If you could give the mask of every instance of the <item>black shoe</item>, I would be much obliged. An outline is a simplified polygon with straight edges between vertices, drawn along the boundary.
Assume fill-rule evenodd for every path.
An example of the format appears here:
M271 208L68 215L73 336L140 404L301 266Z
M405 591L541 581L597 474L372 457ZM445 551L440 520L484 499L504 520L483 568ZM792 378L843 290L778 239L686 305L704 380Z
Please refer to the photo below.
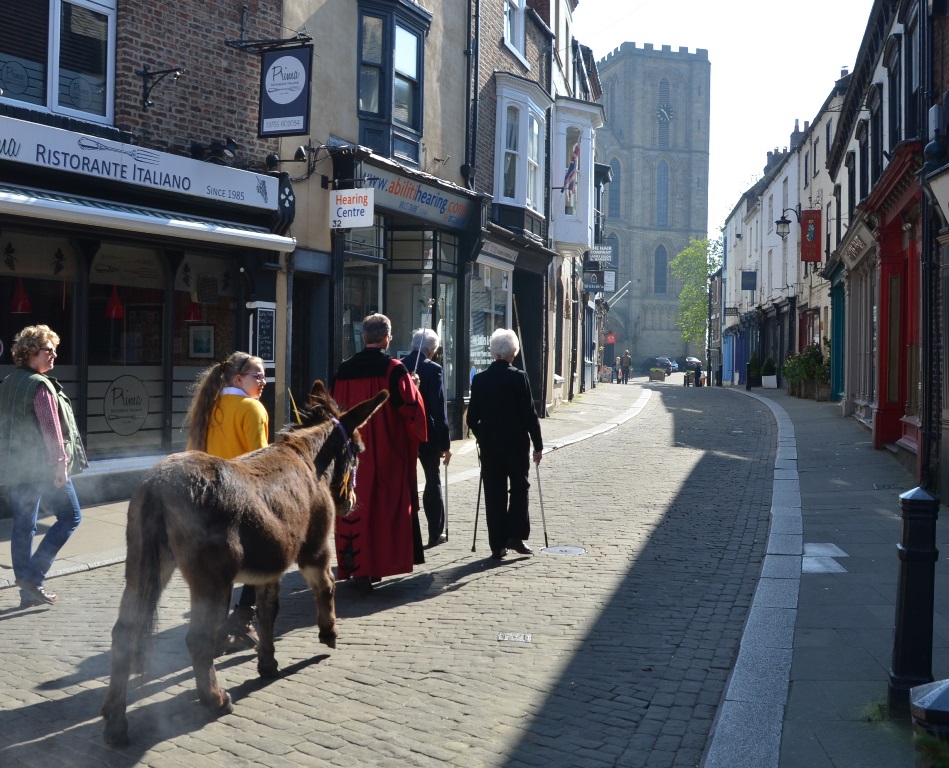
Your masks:
M510 539L507 546L516 552L523 555L532 555L533 551L527 544L520 540L514 539Z
M435 547L447 542L447 534L443 533L438 535L430 537L426 548L430 549L431 548Z
M57 596L53 593L46 591L42 585L38 585L23 579L17 579L15 583L21 589L21 608L26 607L31 607L44 604L48 605L52 605L56 602Z
M505 548L500 548L502 549L493 550L491 555L492 559L499 560L503 559L508 553L508 550Z

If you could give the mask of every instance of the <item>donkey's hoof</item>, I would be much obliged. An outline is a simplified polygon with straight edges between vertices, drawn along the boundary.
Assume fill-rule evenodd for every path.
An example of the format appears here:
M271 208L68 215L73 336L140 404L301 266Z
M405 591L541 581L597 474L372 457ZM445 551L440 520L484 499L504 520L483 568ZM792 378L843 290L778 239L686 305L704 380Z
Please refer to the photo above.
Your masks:
M231 698L228 692L222 690L223 699L222 703L213 710L215 715L219 716L233 713L234 707Z
M103 737L107 745L115 747L127 747L129 744L127 719L124 717L113 716L106 719Z
M279 668L275 659L270 659L268 660L258 660L258 673L260 677L268 679L275 679L279 677Z
M335 649L338 635L334 628L334 630L319 633L319 641L330 648Z

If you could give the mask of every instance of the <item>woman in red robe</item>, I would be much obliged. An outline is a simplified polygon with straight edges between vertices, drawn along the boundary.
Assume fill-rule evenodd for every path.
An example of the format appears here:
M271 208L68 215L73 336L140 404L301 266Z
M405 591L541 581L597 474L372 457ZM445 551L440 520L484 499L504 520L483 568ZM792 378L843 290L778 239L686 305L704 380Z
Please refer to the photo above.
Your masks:
M337 579L360 578L370 585L385 576L412 572L413 565L425 562L418 515L419 507L417 472L418 443L427 440L427 421L422 397L406 367L399 360L388 357L387 351L391 338L391 322L383 314L373 314L362 320L363 349L341 364L333 382L332 395L343 410L372 397L383 389L389 390L390 398L359 431L366 450L360 454L356 479L357 504L349 516L336 520Z

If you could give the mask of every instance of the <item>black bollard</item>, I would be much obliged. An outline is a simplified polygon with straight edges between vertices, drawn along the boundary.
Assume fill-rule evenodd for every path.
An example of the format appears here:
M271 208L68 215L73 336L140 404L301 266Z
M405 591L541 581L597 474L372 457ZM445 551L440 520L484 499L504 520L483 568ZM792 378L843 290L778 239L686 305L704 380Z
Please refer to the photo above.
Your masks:
M750 369L750 362L746 362L745 370L746 386L745 384L746 391L750 391L752 388L751 384Z
M940 500L920 486L899 495L902 524L901 542L897 546L899 566L892 661L889 677L887 704L890 717L905 718L910 712L910 689L932 682L932 658L935 562L939 559L936 544L936 524Z

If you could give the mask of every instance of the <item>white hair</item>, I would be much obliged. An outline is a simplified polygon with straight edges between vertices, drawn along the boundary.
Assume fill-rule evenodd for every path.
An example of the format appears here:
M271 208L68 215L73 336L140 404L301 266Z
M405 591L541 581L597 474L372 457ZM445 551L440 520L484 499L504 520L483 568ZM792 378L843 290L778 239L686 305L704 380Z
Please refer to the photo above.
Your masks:
M516 356L519 351L519 344L517 336L513 330L500 328L494 331L490 339L489 349L491 354L498 359L505 359L511 356Z
M412 339L412 351L419 351L427 356L432 355L439 348L441 343L438 334L434 331L430 329L420 329L414 332Z

